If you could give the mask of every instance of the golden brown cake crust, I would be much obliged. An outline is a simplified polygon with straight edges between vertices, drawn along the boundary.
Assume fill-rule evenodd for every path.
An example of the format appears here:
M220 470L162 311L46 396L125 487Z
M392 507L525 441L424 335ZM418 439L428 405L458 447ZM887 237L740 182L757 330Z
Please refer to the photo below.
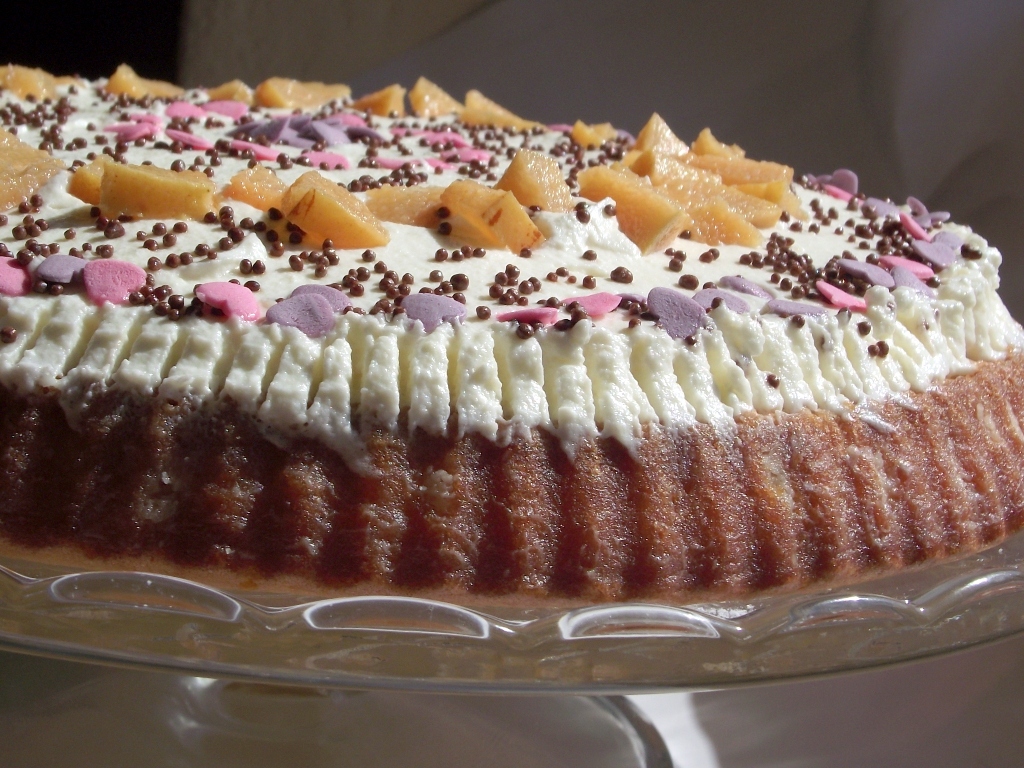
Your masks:
M73 430L55 399L0 393L0 530L7 551L35 552L100 567L138 562L184 576L230 574L235 584L285 583L317 593L413 593L500 599L685 600L707 593L736 594L839 580L974 550L997 541L1024 524L1024 436L1019 421L1024 410L1024 356L980 364L976 373L947 380L930 391L876 406L869 415L837 416L823 411L741 417L731 433L704 424L676 436L654 429L632 454L613 439L585 443L571 461L554 437L542 431L502 448L476 435L455 439L373 432L367 440L374 472L356 474L335 451L309 440L294 440L286 449L266 437L251 418L228 406L212 411L109 392L91 402Z

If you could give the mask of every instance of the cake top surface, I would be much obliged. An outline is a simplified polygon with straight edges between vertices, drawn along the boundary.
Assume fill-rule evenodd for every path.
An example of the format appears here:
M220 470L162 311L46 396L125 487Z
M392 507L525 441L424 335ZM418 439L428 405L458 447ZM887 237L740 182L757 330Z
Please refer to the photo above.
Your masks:
M515 116L473 91L462 104L422 79L409 95L415 114L405 115L405 91L396 85L354 101L344 87L268 80L253 93L240 82L192 92L140 79L124 67L106 82L60 82L8 67L0 104L7 212L0 237L0 382L23 390L59 390L71 402L96 386L117 386L174 398L229 398L276 429L307 431L344 449L358 423L394 427L404 414L409 428L476 430L496 440L510 428L552 428L569 444L603 433L629 444L651 423L676 428L698 421L728 421L747 411L855 408L963 372L1020 344L1020 331L997 297L999 254L971 231L911 198L904 206L862 195L852 172L796 177L786 165L752 160L706 131L687 146L655 115L636 138L607 125L543 126Z

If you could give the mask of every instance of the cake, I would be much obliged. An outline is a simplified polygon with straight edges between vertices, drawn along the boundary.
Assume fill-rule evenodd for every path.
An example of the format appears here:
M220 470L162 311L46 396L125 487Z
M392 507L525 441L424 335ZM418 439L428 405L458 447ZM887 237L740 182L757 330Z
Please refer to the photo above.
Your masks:
M999 253L974 232L912 198L903 204L864 195L850 170L797 178L786 165L752 159L706 130L688 145L655 113L636 137L607 124L543 125L520 117L473 90L460 102L426 79L355 98L346 86L272 78L253 90L239 81L194 91L140 78L124 65L107 80L90 82L9 65L0 75L0 209L0 539L4 554L86 568L132 567L245 586L285 585L310 592L436 595L458 600L685 600L849 580L980 549L1019 529L1024 509L1022 331L997 296Z

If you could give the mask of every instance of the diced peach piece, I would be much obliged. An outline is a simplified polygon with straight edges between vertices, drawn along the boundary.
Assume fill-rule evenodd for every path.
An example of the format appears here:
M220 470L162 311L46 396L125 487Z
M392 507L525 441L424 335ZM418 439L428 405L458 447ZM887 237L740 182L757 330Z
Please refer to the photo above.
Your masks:
M255 91L255 102L261 106L292 109L296 108L315 109L332 100L339 100L349 98L352 92L348 85L341 84L325 84L321 82L302 82L286 78L274 77L262 82Z
M764 238L759 230L731 209L724 199L716 198L704 204L691 207L689 211L692 217L691 234L693 240L711 245L738 244L748 247L756 247L762 244Z
M381 220L395 223L432 228L439 224L438 210L442 206L441 197L445 187L417 186L407 187L385 185L379 188L367 191L365 201L369 210Z
M119 95L123 94L133 98L141 98L147 96L159 98L171 98L181 96L185 90L169 82L141 78L128 64L121 64L107 82L105 89L108 93Z
M646 150L636 154L629 168L635 173L649 178L656 187L679 181L687 185L702 185L710 189L724 187L720 175L683 162L681 158L653 150Z
M487 247L501 247L505 245L483 217L488 209L499 202L508 192L491 188L471 180L458 180L453 182L442 192L441 199L443 205L449 209L451 216L446 220L452 227L451 236L458 241L471 245Z
M355 101L351 106L356 109L365 111L375 115L387 117L394 114L400 117L405 116L405 99L406 89L399 84L393 84L380 90L362 97Z
M508 249L514 253L518 253L525 249L536 247L544 240L543 236L523 207L511 192L506 192L483 213L484 220Z
M104 167L101 181L99 206L107 216L129 215L150 218L181 218L202 219L206 213L214 209L215 183L199 171L175 171L151 166L111 163Z
M109 155L97 155L96 159L84 166L78 168L71 177L68 187L68 193L90 205L99 206L101 197L101 183L105 168L114 162Z
M511 192L522 206L539 206L542 210L567 212L573 207L572 196L558 163L553 157L536 151L521 149L516 154L503 175L494 186L498 189Z
M582 171L578 176L580 195L596 202L609 197L615 200L619 228L645 253L665 247L683 230L691 224L690 216L676 204L660 194L647 181L628 171L617 171L604 166L596 166Z
M238 173L233 176L223 191L225 197L244 202L266 213L271 207L282 209L282 199L289 186L271 170L262 165L257 164Z
M600 147L604 142L617 138L617 131L611 123L589 125L577 120L571 133L572 140L581 146L588 148Z
M309 171L300 176L285 193L282 203L286 217L317 241L331 238L336 248L370 248L386 245L390 240L390 235L382 223L360 199L346 189L327 179L316 171Z
M704 128L700 133L695 141L691 144L691 151L699 155L713 155L725 157L734 157L741 158L745 156L745 151L737 145L726 145L715 138L709 128Z
M778 203L780 207L790 215L803 221L809 220L809 215L802 204L798 196L789 189L783 193L782 197Z
M64 167L64 163L44 151L32 147L5 130L0 129L0 211L13 207L29 197Z
M468 125L493 125L499 127L511 127L517 130L526 130L541 125L536 122L523 119L489 99L477 90L471 90L466 94L465 107L460 116L462 121Z
M687 163L719 174L725 184L739 187L742 191L777 203L784 192L788 190L793 178L793 169L777 163L751 160L746 158L726 157L714 155L699 155L690 153L685 159Z
M29 96L39 99L52 98L56 97L57 78L44 70L9 64L0 71L0 88L11 91L19 98L23 99Z
M420 77L409 92L409 100L414 113L420 117L435 117L450 114L460 114L464 108L463 104L459 102L438 86L424 77Z
M650 119L637 136L635 149L642 151L647 150L654 150L663 154L673 156L682 156L688 152L688 147L671 129L661 116L654 112Z
M241 80L235 79L207 91L208 98L212 101L218 101L225 100L242 102L249 105L253 104L253 92L251 88Z
M702 205L716 198L724 199L731 209L753 225L762 228L773 226L781 215L782 209L778 205L742 192L739 188L724 185L717 174L682 162L679 158L668 157L646 150L633 165L633 171L646 176L667 196L682 206L684 210L690 211L693 207Z
M621 160L616 161L610 164L610 167L617 170L630 170L632 166L643 153L639 150L634 149L626 152Z

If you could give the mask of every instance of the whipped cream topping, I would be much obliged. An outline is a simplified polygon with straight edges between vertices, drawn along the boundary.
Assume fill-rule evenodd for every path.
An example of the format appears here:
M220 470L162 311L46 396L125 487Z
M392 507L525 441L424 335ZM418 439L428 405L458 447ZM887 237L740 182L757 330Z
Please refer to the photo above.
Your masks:
M385 222L391 242L380 248L332 251L337 260L316 273L309 260L290 258L310 250L308 241L274 249L260 228L246 223L237 242L221 244L226 235L219 223L146 220L123 222L124 236L112 238L96 227L89 206L67 193L70 172L51 178L31 212L9 212L0 239L14 255L34 241L51 251L98 259L101 246L113 249L112 258L144 267L166 297L192 301L197 283L256 281L262 313L303 284L337 285L353 270L366 270L348 299L360 312L338 313L332 330L317 338L280 324L188 315L174 320L148 306L96 306L81 288L0 298L0 383L20 392L58 392L70 415L106 386L179 401L229 400L261 421L271 433L311 435L358 461L360 442L356 427L396 429L402 417L410 430L477 432L497 442L539 426L558 434L568 449L601 434L633 447L647 424L680 430L699 421L726 426L741 414L823 408L841 414L973 370L978 361L998 359L1022 345L1024 334L996 295L1000 254L966 227L937 221L931 231L955 234L971 251L939 272L933 296L912 287L870 287L863 296L864 311L839 311L815 298L798 298L816 312L789 317L765 310L770 299L795 300L785 272L773 279L770 266L749 257L765 249L677 240L670 252L643 254L620 230L612 201L584 202L582 212L538 212L533 219L546 238L527 255L492 249L472 256L434 229ZM354 125L364 121L385 143L344 143L312 156L344 158L322 174L347 186L393 174L438 188L470 175L487 184L500 177L518 146L555 153L570 179L572 166L610 160L598 150L558 155L568 141L562 131L476 134L476 149L463 140L438 147L441 131L467 132L453 119L379 118L342 110ZM71 111L60 126L61 146L52 150L69 164L103 148L96 139L109 125L153 125L112 150L124 162L204 168L220 187L251 162L246 154L188 149L170 143L184 121L196 147L227 140L238 121L219 113L183 118L188 110L157 100L141 120L139 106L102 98L94 87L64 88ZM685 339L671 337L654 319L622 309L556 329L499 321L501 313L602 292L642 298L655 287L669 286L687 296L737 274L759 289L758 294L725 291L746 303L747 312L716 301L703 328ZM812 184L793 187L807 211L837 209L822 225L780 221L773 234L789 251L820 267L836 256L878 254L866 215ZM454 282L468 310L465 320L426 331L422 324L379 308L389 303L379 282L389 271L407 279L411 292ZM10 98L0 110L7 128L32 145L52 133L53 120L17 121L40 106ZM278 144L260 150L283 181L290 183L310 169L298 162L306 148ZM261 211L228 199L237 223L266 221ZM518 288L518 303L503 305L491 293L499 272L502 286ZM46 229L26 238L24 215L46 222ZM202 105L206 94L193 90L183 101ZM261 110L260 119L290 114L280 110ZM28 268L33 274L45 257L35 253ZM170 267L168 255L194 254Z

